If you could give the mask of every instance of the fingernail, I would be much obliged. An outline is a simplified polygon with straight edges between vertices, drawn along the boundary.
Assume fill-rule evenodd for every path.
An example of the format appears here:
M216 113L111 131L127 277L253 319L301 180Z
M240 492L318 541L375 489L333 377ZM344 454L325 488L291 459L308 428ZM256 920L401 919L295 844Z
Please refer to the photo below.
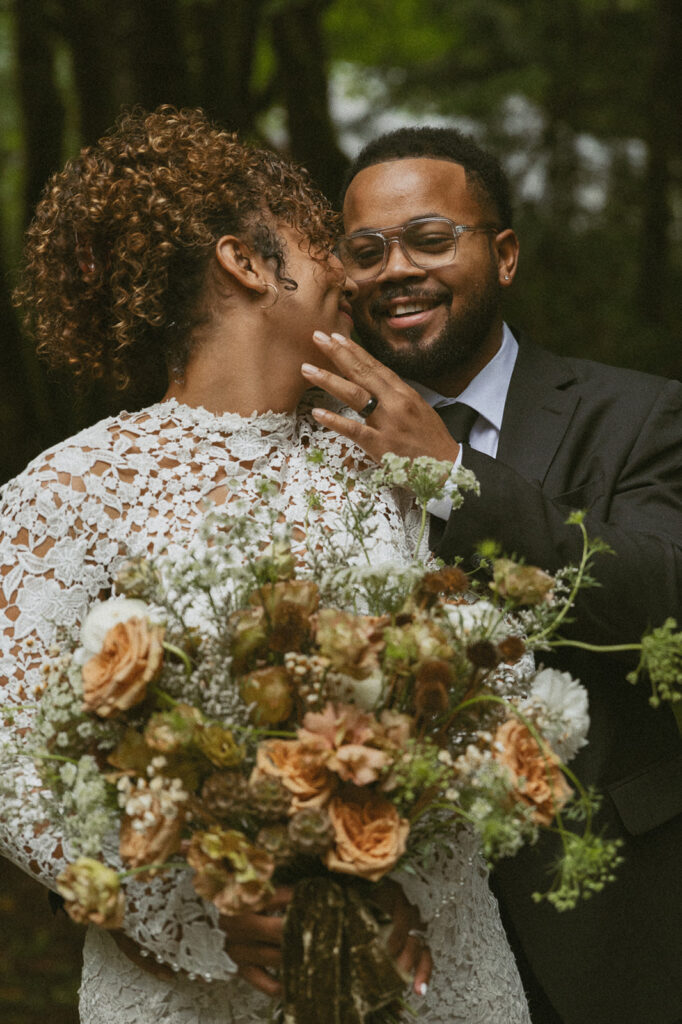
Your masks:
M419 993L422 997L426 995L428 990L428 986L424 981L419 987Z
M302 373L312 376L318 376L320 372L319 368L312 364L305 362L301 364L301 369Z
M329 344L331 340L329 336L322 331L316 330L313 334L313 339L323 344Z
M329 414L328 410L321 408L313 408L311 411L314 418L318 420L324 420L328 418Z
M343 335L339 333L332 333L331 338L332 338L339 341L345 341L346 337Z

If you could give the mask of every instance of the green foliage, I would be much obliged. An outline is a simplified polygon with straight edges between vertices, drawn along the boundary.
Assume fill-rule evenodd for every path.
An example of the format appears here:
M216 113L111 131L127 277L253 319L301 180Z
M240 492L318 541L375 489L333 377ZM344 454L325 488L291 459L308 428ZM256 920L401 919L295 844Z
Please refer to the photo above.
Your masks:
M623 842L619 840L606 840L600 836L591 834L578 836L566 831L563 835L564 845L563 854L555 866L556 878L554 886L545 894L534 893L533 897L536 902L547 901L560 911L574 908L580 899L586 900L603 889L606 884L614 880L616 869L623 859L618 852Z
M674 619L670 618L660 627L656 629L642 639L640 662L636 670L627 676L629 682L636 683L644 672L650 677L652 692L650 703L657 708L663 699L673 704L682 701L682 633Z

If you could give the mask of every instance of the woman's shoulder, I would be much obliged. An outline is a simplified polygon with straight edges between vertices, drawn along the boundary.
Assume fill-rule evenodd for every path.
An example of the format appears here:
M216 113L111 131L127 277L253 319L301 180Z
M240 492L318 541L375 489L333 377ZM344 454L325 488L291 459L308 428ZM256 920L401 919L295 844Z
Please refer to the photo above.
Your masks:
M112 466L124 460L131 448L145 448L145 438L149 433L148 428L155 406L132 413L126 412L104 418L46 449L33 459L18 476L7 482L0 490L0 505L11 502L23 492L34 493L55 481L66 482L84 478L96 467Z

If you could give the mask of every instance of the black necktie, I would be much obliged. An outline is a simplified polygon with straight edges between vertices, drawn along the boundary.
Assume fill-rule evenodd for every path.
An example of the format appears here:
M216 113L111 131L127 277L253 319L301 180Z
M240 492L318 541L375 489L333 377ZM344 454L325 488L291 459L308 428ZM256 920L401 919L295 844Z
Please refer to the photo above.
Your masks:
M461 402L455 402L435 410L441 418L453 438L460 443L468 442L471 429L479 414L469 406ZM429 546L433 551L441 539L445 529L446 522L435 515L430 518L429 533Z
M476 410L461 402L455 402L435 410L443 421L451 435L457 442L464 443L468 441L471 429L479 414Z

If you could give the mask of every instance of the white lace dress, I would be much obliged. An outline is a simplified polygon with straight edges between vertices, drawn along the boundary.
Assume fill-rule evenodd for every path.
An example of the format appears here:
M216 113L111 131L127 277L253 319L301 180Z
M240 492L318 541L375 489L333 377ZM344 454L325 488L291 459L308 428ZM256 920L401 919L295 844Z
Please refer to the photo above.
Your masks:
M364 455L347 441L319 428L309 416L213 414L168 400L140 412L108 419L47 451L0 491L0 703L15 709L4 726L9 733L30 728L40 663L58 624L77 625L91 601L106 591L127 554L155 550L195 532L209 502L225 507L237 495L255 495L255 478L267 474L279 483L277 501L286 520L301 525L310 517L309 493L313 487L322 500L318 515L333 526L344 498L334 474L342 465L364 467ZM128 901L125 930L149 955L177 971L173 982L158 979L122 954L108 933L91 927L86 937L80 1003L82 1024L255 1024L270 1019L271 1001L235 977L235 967L225 952L215 911L195 895L189 877L179 884L176 878L137 885ZM466 835L453 846L451 856L430 867L427 878L401 877L409 898L418 903L428 924L435 969L427 997L411 999L420 1020L432 1024L530 1024L525 999L480 857ZM14 773L12 797L3 796L0 811L0 851L51 888L65 861L58 822L42 821L38 779L29 761L0 770ZM386 493L375 503L376 559L405 561L413 548L415 522L402 492ZM319 466L308 459L311 447L324 450L325 462Z

